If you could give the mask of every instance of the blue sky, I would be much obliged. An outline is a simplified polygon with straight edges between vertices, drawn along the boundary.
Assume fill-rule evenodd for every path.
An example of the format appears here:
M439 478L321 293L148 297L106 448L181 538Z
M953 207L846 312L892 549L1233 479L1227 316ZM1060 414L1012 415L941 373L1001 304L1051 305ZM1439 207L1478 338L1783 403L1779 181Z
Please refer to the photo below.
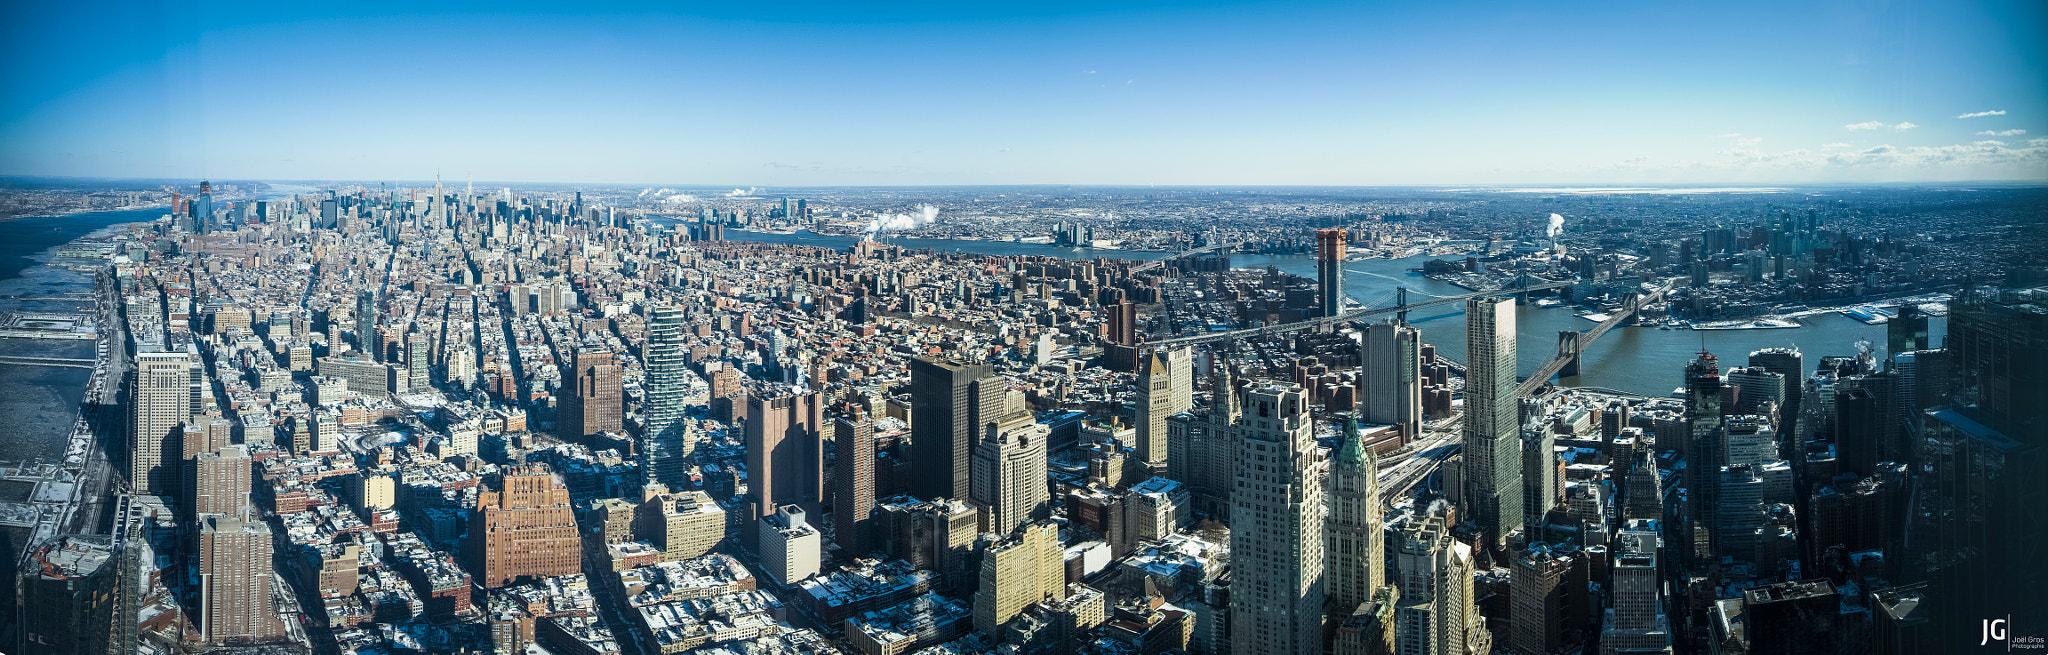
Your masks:
M7 3L0 11L0 174L361 180L475 176L478 180L741 185L1080 184L1555 184L1762 183L1996 180L2048 181L2048 5L2038 2L1889 2L1793 3L1161 3L899 4L884 8L831 4L717 5L576 3L573 9L502 2L469 6L376 2L313 8L211 3Z

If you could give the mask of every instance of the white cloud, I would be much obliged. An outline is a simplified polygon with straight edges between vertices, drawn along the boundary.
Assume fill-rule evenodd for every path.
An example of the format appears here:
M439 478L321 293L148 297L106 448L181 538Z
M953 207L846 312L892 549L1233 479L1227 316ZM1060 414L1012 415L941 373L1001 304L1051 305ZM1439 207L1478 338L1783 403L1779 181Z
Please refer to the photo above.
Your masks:
M1769 153L1753 147L1722 150L1719 156L1702 160L1654 160L1641 156L1589 169L1593 173L1627 172L1639 174L1712 176L1718 179L1738 179L1744 177L1785 178L1814 177L1821 179L1850 177L1863 179L1977 176L1990 171L2021 173L2023 177L2038 177L2048 170L2048 138L2035 138L2020 146L1992 140L1946 146L1917 146L1901 147L1884 144L1852 151L1847 143L1829 143L1816 150L1798 149Z
M1990 116L2001 116L2007 113L2005 110L1993 110L1989 111L1984 111L1960 114L1957 118L1961 119Z
M1887 124L1877 121L1868 121L1861 123L1846 125L1845 128L1851 130L1873 130L1889 126Z
M1908 122L1902 122L1894 126L1894 129L1902 131L1916 128L1918 125Z
M1993 136L2002 137L2017 136L2026 134L2026 130L2022 129L2011 129L2000 131L1987 130L1978 132L1976 135L1983 136Z
M1716 138L1723 138L1721 139L1741 137L1741 133L1727 133L1716 136Z

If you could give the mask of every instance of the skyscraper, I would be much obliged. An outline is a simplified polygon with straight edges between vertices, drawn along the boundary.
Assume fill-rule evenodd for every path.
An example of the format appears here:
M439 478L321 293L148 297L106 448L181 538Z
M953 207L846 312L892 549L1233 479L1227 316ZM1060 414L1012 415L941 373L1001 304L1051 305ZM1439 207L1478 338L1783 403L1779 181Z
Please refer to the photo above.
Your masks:
M990 547L982 558L979 589L973 596L973 622L976 629L988 635L1003 634L1000 629L1030 605L1047 599L1064 597L1065 570L1057 523L1039 522L1024 527L1015 535Z
M1554 452L1555 436L1547 424L1533 423L1525 428L1521 447L1522 509L1522 524L1534 532L1544 525L1546 513L1555 505L1561 484L1557 477L1556 463L1558 458Z
M1046 480L1048 428L1026 413L1009 417L989 425L974 449L970 499L978 506L987 525L985 531L1006 535L1030 521L1050 518L1050 498Z
M1298 386L1265 382L1244 391L1244 423L1240 428L1235 487L1231 494L1232 552L1231 624L1235 627L1232 652L1242 655L1319 655L1326 594L1324 576L1324 497L1321 477L1315 470L1319 460L1306 392Z
M784 505L798 505L810 516L819 516L822 498L822 453L823 401L819 394L807 391L770 396L750 395L747 402L746 441L745 461L749 477L749 506L753 513L745 517L749 521L768 516Z
M545 464L534 463L504 468L497 488L480 492L468 536L471 562L468 567L484 587L497 588L521 579L573 574L582 570L577 527L568 491Z
M195 458L192 508L193 514L239 515L242 508L248 504L251 484L251 460L246 445L231 445L210 453L202 453Z
M1167 418L1178 412L1173 406L1172 395L1175 372L1171 370L1162 352L1155 349L1146 351L1140 362L1137 381L1136 408L1137 456L1149 466L1163 469L1169 456Z
M1368 325L1363 338L1361 376L1365 396L1361 399L1362 415L1367 422L1396 425L1404 442L1420 437L1422 414L1420 359L1421 344L1419 330L1407 324L1385 322Z
M1327 317L1342 314L1344 301L1343 264L1346 253L1346 231L1342 229L1322 229L1317 232L1317 251L1318 287L1321 315Z
M246 522L230 516L212 516L203 520L200 533L198 626L204 642L218 644L241 639L262 640L284 635L284 627L274 613L272 605L272 534L267 525L259 521Z
M1802 388L1801 383L1805 378L1801 353L1796 348L1767 348L1750 352L1748 362L1749 368L1759 369L1783 375L1784 391L1778 415L1778 428L1781 433L1791 435L1796 439L1803 436L1797 428L1801 415Z
M1333 458L1330 479L1330 512L1327 530L1329 541L1325 548L1328 563L1325 569L1333 611L1343 615L1371 599L1375 591L1385 584L1385 566L1383 512L1379 499L1377 458L1364 444L1355 420L1347 424L1343 440Z
M1484 622L1474 604L1474 561L1471 546L1453 539L1442 515L1421 516L1402 528L1395 539L1394 584L1399 593L1395 611L1397 652L1406 655L1460 655L1489 652Z
M430 389L429 371L430 367L428 338L415 327L405 340L405 368L407 380L407 387L411 392L420 393Z
M1661 540L1658 531L1629 529L1620 532L1612 576L1611 613L1600 640L1602 655L1669 653L1671 645L1670 627L1662 605L1658 563Z
M196 231L202 234L211 232L215 228L213 206L210 185L209 181L202 181L195 204L194 214Z
M1623 522L1642 519L1653 520L1662 520L1664 515L1661 475L1657 468L1654 449L1642 448L1628 465L1632 468L1627 472L1625 498L1620 515Z
M912 492L927 501L941 498L964 499L968 497L972 443L979 430L980 408L974 389L974 382L990 376L992 369L985 364L971 364L920 356L911 361L912 458L919 475Z
M1523 527L1521 469L1516 340L1515 302L1510 298L1477 298L1466 301L1466 324L1468 366L1463 443L1465 502L1488 545L1504 543L1511 533Z
M370 356L373 361L384 361L384 354L382 345L376 334L377 311L374 291L366 288L358 291L356 309L356 337L358 350Z
M191 419L192 397L191 361L187 353L143 352L136 356L131 413L133 446L130 456L129 483L134 490L148 494L172 495L180 491L183 449L181 439L182 425Z
M863 417L839 418L835 423L834 512L835 537L842 550L855 556L864 556L871 551L871 514L876 503L875 476L876 451L871 423Z
M557 408L557 436L566 442L582 442L586 437L607 431L620 431L623 427L623 419L621 370L610 352L596 346L583 346L576 350L571 369L563 377L566 384Z
M664 304L653 308L649 316L645 349L643 355L647 378L645 408L646 432L650 439L668 438L667 430L683 416L686 404L683 398L687 390L687 375L684 347L686 337L683 312L677 306Z
M1716 358L1705 350L1685 368L1686 402L1684 416L1689 434L1683 444L1685 486L1688 491L1686 521L1707 529L1711 538L1719 502L1719 469L1726 464L1725 455L1720 451L1722 411L1721 407L1722 385Z
M1894 358L1901 353L1931 348L1929 340L1928 316L1920 311L1919 306L1912 304L1906 304L1899 307L1895 316L1886 322L1887 342L1887 359Z

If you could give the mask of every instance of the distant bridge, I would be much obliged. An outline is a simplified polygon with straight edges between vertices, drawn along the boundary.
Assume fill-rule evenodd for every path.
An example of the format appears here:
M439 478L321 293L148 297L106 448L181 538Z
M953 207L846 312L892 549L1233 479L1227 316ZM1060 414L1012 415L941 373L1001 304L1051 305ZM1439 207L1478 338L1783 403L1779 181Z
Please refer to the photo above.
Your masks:
M1131 269L1132 273L1146 271L1163 266L1168 261L1216 251L1227 248L1228 245L1219 243L1172 254L1160 259L1147 262Z
M1297 322L1149 341L1138 344L1140 348L1169 348L1194 344L1252 338L1306 330L1319 329L1348 322L1363 321L1387 315L1397 315L1405 320L1407 312L1420 308L1443 304L1460 303L1468 299L1509 294L1524 294L1533 291L1572 286L1574 281L1547 281L1515 287L1473 292L1454 296L1440 297L1413 304L1408 303L1406 289L1398 289L1399 300L1396 305L1382 308L1363 308L1347 311L1335 316L1314 318Z
M1596 340L1615 327L1634 318L1643 306L1654 303L1663 298L1673 286L1674 282L1667 282L1646 294L1629 293L1625 295L1621 308L1612 313L1596 327L1583 333L1572 331L1561 331L1559 335L1558 354L1523 381L1517 389L1517 398L1530 396L1547 383L1552 376L1570 377L1578 375L1583 352Z

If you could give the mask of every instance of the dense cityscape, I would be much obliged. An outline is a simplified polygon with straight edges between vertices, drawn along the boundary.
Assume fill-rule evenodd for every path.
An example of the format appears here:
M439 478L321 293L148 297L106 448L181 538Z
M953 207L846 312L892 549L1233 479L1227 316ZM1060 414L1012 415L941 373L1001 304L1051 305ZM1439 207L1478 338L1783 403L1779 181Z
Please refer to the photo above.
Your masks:
M2018 648L2048 619L2040 561L2048 331L2042 189L1897 187L1556 189L970 187L797 190L201 182L126 192L165 202L63 245L50 263L90 277L89 292L19 300L0 337L94 342L92 359L6 353L0 364L93 369L65 455L9 465L21 494L0 500L16 565L8 653L1059 654L1944 653L2003 616ZM1798 330L1800 347L1712 350L1708 337ZM1652 339L1690 354L1667 361L1640 344ZM48 188L41 195L107 196L100 188ZM1553 338L1530 320L1573 325Z

